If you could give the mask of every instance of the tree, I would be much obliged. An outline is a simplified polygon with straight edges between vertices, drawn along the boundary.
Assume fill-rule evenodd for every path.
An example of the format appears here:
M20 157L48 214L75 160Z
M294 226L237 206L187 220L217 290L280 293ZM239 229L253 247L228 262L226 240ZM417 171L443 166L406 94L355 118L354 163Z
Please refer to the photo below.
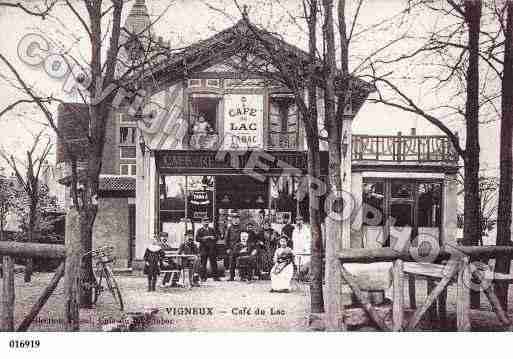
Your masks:
M4 236L5 236L4 230L7 223L7 216L13 212L14 205L16 197L15 196L14 183L11 179L6 177L0 172L0 242L5 240ZM3 264L0 268L0 273L3 277Z
M323 185L320 178L319 132L317 118L317 96L318 80L315 76L316 67L319 63L316 59L317 27L317 21L318 5L316 0L303 1L303 7L308 27L308 59L299 59L302 63L298 63L298 56L293 50L276 46L275 42L267 31L258 28L248 20L246 9L244 10L235 2L241 13L244 21L253 37L249 40L261 45L259 54L264 63L255 65L245 63L241 69L253 73L264 73L269 80L273 80L284 85L292 91L295 102L301 115L300 117L305 129L308 148L307 153L308 164L307 175L304 179L305 184L308 189L309 201L309 214L312 237L311 248L311 279L310 283L311 305L311 313L324 313L323 282L323 258L322 254L323 242L321 224L321 215L318 197ZM269 72L270 66L275 68ZM305 87L307 100L305 102Z
M450 140L454 148L464 163L464 180L465 184L464 207L464 245L477 245L481 243L479 183L480 155L479 132L480 109L491 102L491 95L480 90L480 59L486 60L487 64L493 65L482 47L486 46L491 51L495 46L495 42L491 45L480 42L482 11L482 1L468 0L458 2L450 0L446 2L423 0L408 2L408 12L419 7L425 10L433 11L441 17L440 25L428 33L422 45L393 59L373 61L371 65L374 72L372 76L378 88L378 97L374 101L412 113L425 119L440 129ZM397 81L385 78L393 73L388 71L387 75L377 75L375 65L379 63L388 65L402 63L405 59L410 61L419 58L424 67L434 67L435 73L426 72L421 74L422 84L430 82L436 91L450 91L454 93L444 97L446 102L430 108L424 107L414 100L398 87ZM447 113L449 111L464 118L465 132L465 148L461 147L457 132L450 129ZM479 307L479 293L472 292L472 307ZM384 95L387 89L397 98L391 99ZM483 91L489 91L489 86L483 86ZM464 98L464 105L460 106L459 100ZM489 41L488 37L494 37L489 33L485 40ZM410 79L411 74L405 76Z
M79 325L78 312L74 305L79 302L86 307L92 306L92 283L94 279L91 256L86 256L82 261L82 253L92 250L92 232L98 209L99 176L101 170L106 126L116 108L135 103L135 112L139 111L142 104L140 89L146 87L141 77L148 65L153 64L164 56L169 56L170 50L168 46L153 39L150 28L153 24L149 19L147 12L143 26L136 29L124 29L121 24L122 14L126 1L122 0L87 0L76 2L65 0L62 5L69 12L64 16L72 16L80 24L88 42L90 57L86 65L70 53L63 52L63 56L70 67L75 65L83 70L79 73L73 73L77 86L77 91L88 110L85 120L86 130L80 151L59 132L50 104L63 102L54 96L43 96L35 88L31 87L9 60L0 53L0 59L14 77L26 97L16 102L0 112L2 114L29 100L37 106L51 127L64 144L65 157L69 160L71 168L70 191L74 207L78 213L80 230L79 245L70 241L66 264L65 290L66 296L65 314L66 322L70 329L77 330ZM143 10L146 6L144 0L137 0L133 6ZM81 158L85 163L84 168L79 169L78 163ZM80 300L74 297L80 294Z
M480 225L482 236L487 236L489 232L493 231L497 224L498 193L498 179L495 177L488 177L480 175L479 182L480 210L480 215L481 221ZM463 176L460 172L457 179L462 188L458 193L458 195L464 194L464 180ZM458 227L463 228L464 218L464 212L458 212ZM483 245L484 241L482 240L478 245Z
M45 185L40 182L40 177L45 169L46 161L52 147L50 138L46 143L41 145L41 141L42 131L35 136L32 147L26 151L26 162L18 161L13 154L9 154L6 150L1 150L0 155L10 166L22 190L21 196L18 196L15 207L17 216L22 220L24 232L27 233L27 242L38 242L41 225L41 207L48 204L48 191ZM25 282L30 282L31 276L33 269L33 258L27 258L24 278ZM19 167L23 165L24 171Z
M497 234L496 245L512 245L511 238L512 206L512 193L513 189L512 182L513 161L512 157L513 115L513 2L509 1L505 4L507 16L506 23L504 31L505 35L504 46L504 58L501 97L502 102L501 115L500 140L500 175L498 208L497 223ZM504 308L508 308L508 284L499 284L496 289L498 296ZM505 258L498 258L496 262L495 271L501 273L510 273L510 260Z

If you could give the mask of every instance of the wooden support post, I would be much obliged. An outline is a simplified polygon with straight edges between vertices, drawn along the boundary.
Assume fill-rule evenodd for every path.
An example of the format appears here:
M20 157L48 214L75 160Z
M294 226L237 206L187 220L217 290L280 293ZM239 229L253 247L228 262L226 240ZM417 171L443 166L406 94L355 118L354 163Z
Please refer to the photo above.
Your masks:
M341 267L341 274L343 278L349 286L355 295L362 306L369 316L376 324L381 330L387 331L392 329L385 323L383 317L382 319L374 308L366 298L353 277L351 273L346 270L342 264Z
M491 284L491 285L483 289L488 299L493 310L502 324L507 326L510 327L512 323L511 322L504 310L499 299L498 298L496 294L495 289L493 284Z
M458 274L457 291L457 305L456 309L457 321L457 331L471 331L470 314L470 292L469 283L465 283L465 271L468 264L468 257L463 257L461 261L459 270Z
M66 256L65 265L64 288L64 302L63 315L67 331L80 331L79 309L80 301L80 270L82 255L81 257L82 249L80 239L79 214L73 207L69 211L66 220L66 231L65 235L66 241Z
M393 306L392 310L393 314L393 331L401 331L403 327L404 307L404 281L403 262L401 259L397 259L394 263L393 270Z
M409 305L410 309L417 309L416 300L416 280L414 275L408 275L408 287L409 301Z
M1 327L3 331L14 331L14 306L15 302L14 267L14 258L10 256L3 256L3 279L2 302L2 318Z
M429 308L427 314L429 320L432 321L437 319L437 310L436 301L433 301L433 302ZM434 280L432 279L428 279L426 280L427 284L427 292L428 296L431 294L434 289L436 285Z
M437 298L446 288L450 281L455 276L459 269L458 263L452 263L448 274L442 278L435 288L431 291L426 300L420 308L415 312L408 325L408 329L414 329L418 324L422 318L422 316L426 313Z
M40 297L32 307L28 315L24 319L16 331L26 331L29 327L51 295L57 286L64 273L66 263L62 262L56 271L48 286L45 289Z
M440 295L438 299L438 316L440 325L441 325L444 329L447 323L447 288L445 288Z

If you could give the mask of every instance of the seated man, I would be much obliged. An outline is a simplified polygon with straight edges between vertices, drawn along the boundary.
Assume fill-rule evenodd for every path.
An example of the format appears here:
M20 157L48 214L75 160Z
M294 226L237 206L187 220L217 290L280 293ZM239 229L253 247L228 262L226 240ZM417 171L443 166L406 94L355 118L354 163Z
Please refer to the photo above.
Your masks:
M241 232L240 243L237 243L234 248L234 252L233 256L236 262L237 263L230 263L231 266L236 265L239 273L239 277L241 281L245 280L250 281L252 280L252 275L255 267L257 250L254 248L253 244L248 241L250 235L246 232Z
M179 246L178 254L192 254L198 256L195 258L188 258L183 260L182 263L184 267L188 269L189 277L189 281L192 286L199 286L199 277L200 269L201 265L199 257L199 251L198 247L194 242L194 235L193 230L187 230L185 234L185 239L183 243Z

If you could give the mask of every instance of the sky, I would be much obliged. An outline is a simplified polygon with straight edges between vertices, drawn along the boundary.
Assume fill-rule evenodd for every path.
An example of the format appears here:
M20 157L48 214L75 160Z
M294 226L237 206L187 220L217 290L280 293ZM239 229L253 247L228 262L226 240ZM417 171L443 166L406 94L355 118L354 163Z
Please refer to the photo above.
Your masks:
M66 76L60 79L51 78L41 66L31 66L24 63L18 58L17 51L20 41L30 34L44 34L54 42L86 60L88 55L87 39L78 21L62 6L57 6L53 13L55 18L43 21L14 10L0 9L1 51L15 66L23 78L36 87L44 94L51 94L66 100L70 100L63 89L66 85ZM211 36L240 19L240 15L232 0L146 0L152 20L162 16L154 25L154 33L171 42L172 46L181 47ZM303 20L295 18L301 11L300 2L293 0L239 0L240 5L247 4L251 21L283 36L285 40L305 49L306 45ZM366 103L357 115L353 127L353 132L359 134L374 134L393 135L400 131L406 135L414 126L419 134L439 134L438 129L424 120L411 114L379 104ZM0 145L19 155L30 143L32 135L45 128L45 120L39 111L30 106L0 118L2 129L0 136ZM355 33L394 15L404 8L405 0L367 0L361 8ZM352 66L357 66L359 59L398 36L399 27L389 26L355 39L350 55ZM497 123L493 122L481 128L482 167L494 170L497 166ZM0 109L23 97L22 93L9 83L11 77L5 66L0 65ZM420 102L429 97L431 102L442 101L445 94L426 94L419 88L411 86L405 89L411 97ZM430 27L437 19L426 17L410 18L412 27L420 31ZM122 16L126 17L134 1L128 1ZM450 127L463 133L462 125L456 121ZM347 14L354 14L354 1L349 1ZM78 11L83 13L84 9L75 1ZM395 47L394 52L401 53L401 47ZM54 136L51 130L46 129L49 136ZM416 72L422 71L422 67L415 67Z

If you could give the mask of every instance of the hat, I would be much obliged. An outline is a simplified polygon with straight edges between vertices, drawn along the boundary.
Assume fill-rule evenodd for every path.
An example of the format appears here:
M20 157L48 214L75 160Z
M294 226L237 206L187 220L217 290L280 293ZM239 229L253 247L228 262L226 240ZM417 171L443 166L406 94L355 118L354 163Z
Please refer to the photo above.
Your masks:
M232 212L231 215L232 218L240 218L240 214L237 212Z
M186 229L185 235L194 235L194 231L192 229L188 229L187 231Z

